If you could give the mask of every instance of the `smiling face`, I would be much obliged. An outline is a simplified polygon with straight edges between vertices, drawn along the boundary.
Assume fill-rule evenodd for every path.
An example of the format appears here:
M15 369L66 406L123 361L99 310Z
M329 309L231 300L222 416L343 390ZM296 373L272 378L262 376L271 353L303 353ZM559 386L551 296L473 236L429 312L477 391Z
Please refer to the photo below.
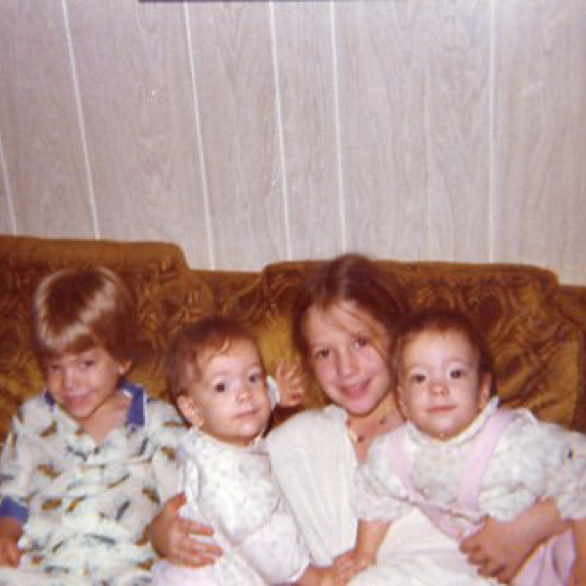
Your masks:
M264 369L256 345L249 339L233 339L221 350L203 350L199 358L199 374L188 377L186 392L177 398L178 408L189 423L221 441L238 446L246 446L258 436L266 427L270 414L270 410Z
M428 330L417 333L404 345L400 359L398 392L399 404L404 415L410 421L421 431L434 438L445 440L455 437L470 425L488 401L490 396L490 375L480 377L478 367L479 357L466 336L460 330L452 329L443 331Z
M322 389L332 401L347 411L351 417L363 417L374 411L384 399L390 396L391 379L388 365L385 359L388 349L388 336L384 327L353 301L340 301L330 305L324 309L314 305L308 311L305 317L305 335L309 349L309 361L316 379Z
M130 367L130 361L119 361L101 346L96 346L77 353L65 353L46 360L46 372L47 386L54 400L79 424L85 429L99 430L108 428L112 412L118 408L122 395L117 391L119 378L125 375Z

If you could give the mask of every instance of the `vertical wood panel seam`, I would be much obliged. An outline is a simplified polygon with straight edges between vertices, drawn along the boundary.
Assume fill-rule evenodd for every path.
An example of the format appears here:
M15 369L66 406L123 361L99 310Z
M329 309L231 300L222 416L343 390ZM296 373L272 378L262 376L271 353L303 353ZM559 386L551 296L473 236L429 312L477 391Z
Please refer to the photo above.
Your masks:
M273 65L273 70L275 90L275 112L277 120L277 132L279 151L281 179L282 186L283 212L285 227L285 242L288 260L292 260L291 228L290 224L289 201L288 182L284 136L282 113L282 100L279 76L278 53L274 3L272 0L269 4L269 10Z
M209 196L209 188L205 163L203 139L201 125L201 114L199 106L197 79L193 54L193 44L191 34L188 3L184 3L184 16L186 37L191 80L193 115L196 137L198 148L198 161L200 168L200 172L204 213L204 217L206 229L206 237L208 252L208 260L211 269L216 269L216 259L214 243L212 235L212 226Z
M496 162L496 125L495 121L496 103L495 64L496 52L496 35L495 26L496 22L495 13L495 1L491 0L488 6L489 35L488 44L488 163L488 225L487 229L488 233L488 261L493 263L495 256L495 249L494 249L496 238L495 231L496 227L495 208L495 184Z
M12 232L15 236L17 233L16 219L13 202L12 193L5 157L1 130L0 128L0 168L2 173L5 192L7 200L8 210Z
M433 197L430 178L430 158L428 154L428 150L433 150L431 144L432 130L430 96L430 87L432 83L430 79L429 67L422 67L423 81L423 125L424 133L422 140L425 146L425 163L424 161L425 171L421 174L425 176L422 192L424 198L425 212L425 221L428 228L425 232L424 243L427 258L431 258L439 256L445 258L450 257L449 260L453 260L454 256L454 251L452 246L449 254L445 247L442 252L434 251L434 238L436 230L432 229L438 219L433 217L432 207L433 207L432 201ZM433 22L430 22L430 15L433 20L433 12L425 12L427 20L424 24L425 30L422 41L423 46L422 49L425 53L423 58L425 63L430 63L431 46L433 46L433 39L429 39L429 31L437 35L436 29Z
M77 68L70 27L69 14L67 6L67 0L61 0L66 37L67 47L70 64L73 87L81 142L85 173L88 186L88 194L94 232L95 238L100 239L101 235L97 213L93 178L87 143L87 137L84 119L84 115L79 86L77 72Z
M341 243L342 250L345 250L347 245L347 231L345 213L345 203L344 182L342 162L341 127L339 96L338 64L336 38L335 0L330 0L329 4L330 14L330 33L332 56L332 75L335 124L336 153L337 163L337 175L340 225Z

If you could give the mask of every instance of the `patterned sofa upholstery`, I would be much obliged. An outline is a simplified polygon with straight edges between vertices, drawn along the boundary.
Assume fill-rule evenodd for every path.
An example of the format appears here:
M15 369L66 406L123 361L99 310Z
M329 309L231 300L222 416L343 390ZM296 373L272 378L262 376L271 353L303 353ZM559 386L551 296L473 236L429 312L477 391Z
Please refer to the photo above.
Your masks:
M273 372L279 358L294 358L289 340L288 311L296 290L313 261L282 262L269 265L259 272L236 272L189 269L179 247L168 243L61 240L0 236L0 434L4 434L19 403L42 389L43 379L30 348L30 301L36 285L45 274L60 267L94 264L103 264L119 272L134 291L139 332L136 344L136 362L130 378L144 385L155 395L165 395L164 358L167 341L182 324L214 311L235 316L257 332L268 370ZM397 294L406 310L434 305L457 307L471 315L487 334L496 364L500 395L505 405L530 407L540 417L586 432L586 287L560 285L552 272L532 266L425 262L404 262L380 260L381 267L396 284ZM315 388L301 408L307 408L321 404L323 400Z

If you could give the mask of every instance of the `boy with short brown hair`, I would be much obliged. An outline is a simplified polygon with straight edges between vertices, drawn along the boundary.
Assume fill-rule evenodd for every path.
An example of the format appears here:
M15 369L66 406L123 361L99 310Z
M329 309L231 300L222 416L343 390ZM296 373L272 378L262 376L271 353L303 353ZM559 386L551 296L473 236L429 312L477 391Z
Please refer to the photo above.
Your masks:
M22 405L15 417L0 460L0 567L0 583L21 584L88 584L105 583L113 585L150 583L150 570L154 556L144 531L161 503L174 489L176 474L174 451L182 424L175 410L164 402L149 398L142 388L125 379L132 366L134 337L134 304L131 294L119 276L104 267L82 269L64 269L45 277L37 288L33 302L33 344L46 379L46 390Z

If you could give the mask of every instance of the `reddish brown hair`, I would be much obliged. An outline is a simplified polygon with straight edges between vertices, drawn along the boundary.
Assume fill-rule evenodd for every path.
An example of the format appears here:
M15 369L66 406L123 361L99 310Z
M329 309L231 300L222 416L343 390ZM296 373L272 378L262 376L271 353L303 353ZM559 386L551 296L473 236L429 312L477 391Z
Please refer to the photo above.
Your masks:
M244 326L234 319L219 315L212 315L204 317L196 322L186 325L173 340L169 349L167 365L168 389L173 400L186 391L190 381L199 379L201 375L201 356L205 352L221 353L227 351L231 344L237 341L251 341L256 347L256 341L254 337Z

